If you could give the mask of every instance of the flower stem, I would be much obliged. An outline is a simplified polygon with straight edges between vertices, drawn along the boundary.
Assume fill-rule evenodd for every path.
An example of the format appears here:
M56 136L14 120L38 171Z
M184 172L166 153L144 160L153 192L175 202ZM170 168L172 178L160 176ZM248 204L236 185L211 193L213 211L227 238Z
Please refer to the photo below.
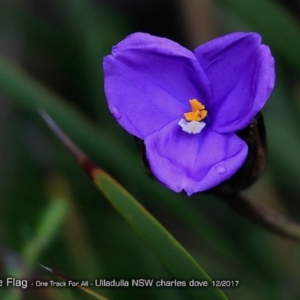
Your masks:
M231 208L250 221L272 232L284 237L295 241L300 242L300 224L297 223L289 219L285 216L278 213L261 204L249 199L242 195L237 193L238 194L218 194L218 197L221 197Z

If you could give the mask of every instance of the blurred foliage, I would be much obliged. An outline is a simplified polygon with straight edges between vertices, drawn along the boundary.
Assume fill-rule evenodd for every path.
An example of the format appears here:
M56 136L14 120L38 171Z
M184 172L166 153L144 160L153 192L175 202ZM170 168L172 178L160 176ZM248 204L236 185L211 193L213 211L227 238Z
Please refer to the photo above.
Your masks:
M298 54L300 46L299 1L233 0L154 1L47 0L43 1L1 0L0 5L0 84L0 239L0 278L12 277L45 280L59 280L39 267L39 263L55 269L75 280L152 278L170 280L176 279L164 266L149 248L99 193L74 159L43 123L37 111L44 108L67 133L85 152L123 185L173 235L204 269L212 279L239 280L239 287L222 289L228 299L300 299L300 289L298 284L300 257L297 245L264 231L236 215L219 199L206 195L187 196L175 194L148 178L140 159L133 138L118 126L109 113L103 91L102 57L110 52L112 46L128 34L137 31L144 31L173 39L190 48L211 38L233 31L258 31L263 37L263 41L271 47L276 63L276 87L263 112L267 129L269 160L267 172L247 193L252 198L298 220L300 219L300 184L299 134L300 124L300 58ZM106 288L94 289L109 299L190 299L191 295L181 288ZM93 299L78 289L40 288L16 289L0 287L0 299ZM38 82L48 87L43 89Z

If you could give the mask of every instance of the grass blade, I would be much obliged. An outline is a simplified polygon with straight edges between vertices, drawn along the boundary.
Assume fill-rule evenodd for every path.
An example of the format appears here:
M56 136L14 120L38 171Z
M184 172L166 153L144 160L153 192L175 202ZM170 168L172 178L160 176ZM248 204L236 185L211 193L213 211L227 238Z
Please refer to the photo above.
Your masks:
M101 295L100 295L92 290L86 287L79 284L76 287L91 295L95 298L101 300L108 300L108 299ZM72 280L56 270L50 268L40 264L41 267L50 272L61 278L66 281Z
M183 195L173 193L145 176L142 165L138 159L132 152L127 149L125 145L103 129L92 126L86 120L75 108L68 104L67 100L49 90L32 79L28 74L18 67L6 61L0 57L0 89L11 97L17 103L31 113L36 114L38 108L47 111L78 145L87 151L101 163L101 166L111 174L123 184L126 178L135 178L135 186L139 186L145 192L152 195L155 202L162 204L168 209L174 212L194 229L196 228L198 232L202 234L202 238L216 249L222 248L225 256L238 257L230 252L235 248L229 240L222 236L222 242L218 242L220 240L220 235L216 227L207 220L206 216L202 214L200 210L195 210L191 204ZM193 215L193 221L189 219L191 212ZM127 174L127 176L122 176L119 174Z
M176 240L141 204L114 179L102 169L96 166L70 139L56 124L46 112L41 112L42 116L47 123L59 138L75 157L79 163L91 178L95 184L108 200L128 223L145 241L152 250L173 274L177 280L186 282L186 287L191 294L197 299L201 297L205 297L205 299L227 299L220 289L214 287L210 278L192 257ZM189 287L188 280L207 281L207 288L201 288Z

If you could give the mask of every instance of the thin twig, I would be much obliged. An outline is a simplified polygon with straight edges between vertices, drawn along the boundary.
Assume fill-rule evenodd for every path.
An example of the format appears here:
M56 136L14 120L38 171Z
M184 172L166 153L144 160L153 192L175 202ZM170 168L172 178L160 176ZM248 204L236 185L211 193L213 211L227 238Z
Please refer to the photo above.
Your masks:
M297 223L289 219L285 216L278 213L261 204L249 199L244 196L240 194L218 194L218 197L221 197L231 208L250 221L275 233L284 237L295 241L300 242L300 224Z

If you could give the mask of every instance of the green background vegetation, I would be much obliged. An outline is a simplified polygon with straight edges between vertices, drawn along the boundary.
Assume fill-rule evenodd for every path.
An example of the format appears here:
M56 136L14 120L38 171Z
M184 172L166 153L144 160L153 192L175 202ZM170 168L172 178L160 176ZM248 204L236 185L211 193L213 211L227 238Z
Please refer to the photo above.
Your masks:
M167 238L155 233L153 241L147 240L147 233L142 230L138 234L129 226L131 219L119 213L97 189L72 156L49 129L38 113L39 108L46 110L83 151L122 185L159 221L190 254L212 279L240 280L239 287L222 289L228 299L260 300L271 299L300 299L300 254L298 245L255 226L237 215L218 198L207 195L194 195L190 197L167 190L147 176L133 138L121 128L109 113L103 90L102 57L110 53L111 47L131 32L144 31L176 40L190 49L215 37L234 31L256 31L262 35L264 43L270 46L276 62L276 88L263 111L268 135L268 168L260 180L245 193L250 197L296 220L300 220L300 133L300 54L300 1L286 2L266 0L211 0L151 1L49 0L41 1L1 0L0 7L0 255L0 278L12 277L45 280L59 280L56 276L40 268L40 263L54 269L75 280L116 279L129 280L139 278L172 280L189 278L194 273L191 261L179 256L172 260L172 251L180 251ZM191 293L185 288L94 288L96 292L110 299L200 299L196 290ZM53 289L14 289L0 287L0 299L93 299L89 295L78 289L59 288ZM115 199L122 199L123 195L106 183L106 194ZM203 299L221 299L209 289L202 289ZM176 267L184 276L179 278L173 274ZM168 252L170 257L171 267L166 262Z

